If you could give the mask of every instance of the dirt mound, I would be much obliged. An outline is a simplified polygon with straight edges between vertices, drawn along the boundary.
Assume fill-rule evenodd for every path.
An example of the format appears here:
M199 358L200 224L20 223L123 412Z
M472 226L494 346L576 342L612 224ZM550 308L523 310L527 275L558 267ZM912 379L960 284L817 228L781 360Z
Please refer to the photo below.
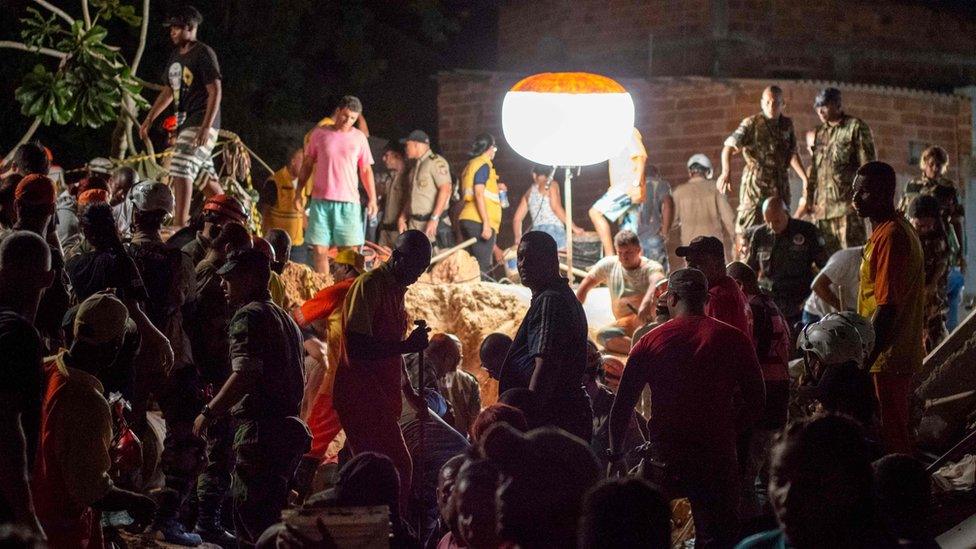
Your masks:
M332 284L332 279L330 275L317 273L305 265L289 261L283 270L281 278L285 285L286 293L289 303L289 307L298 306L312 297L321 289Z
M476 259L465 250L459 250L438 263L429 272L424 274L420 279L421 283L437 284L473 282L480 279L480 269Z
M416 319L425 319L434 332L446 332L455 334L463 343L463 368L476 375L480 374L478 352L482 339L490 333L499 331L513 337L527 309L517 297L500 291L492 285L480 282L463 284L432 284L416 283L406 293L406 306L411 322Z

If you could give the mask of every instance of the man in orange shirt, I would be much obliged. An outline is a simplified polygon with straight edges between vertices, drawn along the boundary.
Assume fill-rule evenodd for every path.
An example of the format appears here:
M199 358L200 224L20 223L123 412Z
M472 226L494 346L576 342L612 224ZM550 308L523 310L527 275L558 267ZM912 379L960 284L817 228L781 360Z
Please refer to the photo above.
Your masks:
M293 317L303 330L320 320L326 321L327 356L319 359L325 361L326 372L315 394L314 400L307 419L308 426L313 436L312 447L300 466L300 473L313 473L324 458L329 445L342 428L332 402L332 393L336 370L340 357L341 319L342 307L349 289L364 269L364 257L353 250L342 250L333 262L334 268L333 274L334 284L319 291L315 296L293 311ZM310 474L307 480L311 480Z
M895 208L894 199L896 184L895 172L889 164L874 161L864 164L857 171L853 185L852 205L860 216L872 220L873 233L863 251L858 298L858 314L872 320L876 336L874 348L866 361L873 376L879 404L882 438L886 453L912 453L909 418L912 377L921 367L924 356L923 343L924 307L924 260L921 245L916 232Z

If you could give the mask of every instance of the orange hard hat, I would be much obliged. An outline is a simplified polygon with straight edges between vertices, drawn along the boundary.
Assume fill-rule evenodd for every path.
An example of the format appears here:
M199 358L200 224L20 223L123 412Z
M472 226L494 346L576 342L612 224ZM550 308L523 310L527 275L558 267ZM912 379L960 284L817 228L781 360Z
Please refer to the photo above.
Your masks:
M165 131L170 132L174 132L177 128L178 123L176 115L170 115L163 120L162 126Z
M206 200L203 207L204 212L211 212L242 224L246 224L249 216L247 211L243 203L235 197L225 194L217 194Z

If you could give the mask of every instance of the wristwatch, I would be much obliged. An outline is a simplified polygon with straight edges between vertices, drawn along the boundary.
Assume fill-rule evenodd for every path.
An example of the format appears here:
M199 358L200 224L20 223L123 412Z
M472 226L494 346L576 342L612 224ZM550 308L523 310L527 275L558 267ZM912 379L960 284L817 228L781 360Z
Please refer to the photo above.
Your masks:
M200 410L200 415L210 420L214 419L216 415L212 408L207 404L203 406L201 412Z

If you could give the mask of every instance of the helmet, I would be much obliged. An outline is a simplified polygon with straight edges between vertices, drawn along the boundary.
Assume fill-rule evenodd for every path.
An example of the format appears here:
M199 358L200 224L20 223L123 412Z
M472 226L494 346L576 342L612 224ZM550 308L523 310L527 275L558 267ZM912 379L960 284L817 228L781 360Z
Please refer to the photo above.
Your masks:
M797 346L800 350L814 354L826 365L840 364L852 361L863 367L864 362L874 345L874 330L869 322L855 313L850 311L829 314L818 322L806 326L798 336Z
M242 224L247 222L249 215L243 203L235 197L225 194L217 194L206 200L203 207L204 214L210 212Z
M267 259L273 264L276 260L276 255L275 251L269 242L264 238L257 235L253 235L252 240L253 248L259 251L269 258Z
M170 115L164 119L162 126L165 131L170 132L175 132L178 126L178 120L176 115Z
M139 211L163 211L167 213L172 213L174 208L175 201L173 192L167 185L153 181L144 181L134 186L132 190L131 200L135 209Z

